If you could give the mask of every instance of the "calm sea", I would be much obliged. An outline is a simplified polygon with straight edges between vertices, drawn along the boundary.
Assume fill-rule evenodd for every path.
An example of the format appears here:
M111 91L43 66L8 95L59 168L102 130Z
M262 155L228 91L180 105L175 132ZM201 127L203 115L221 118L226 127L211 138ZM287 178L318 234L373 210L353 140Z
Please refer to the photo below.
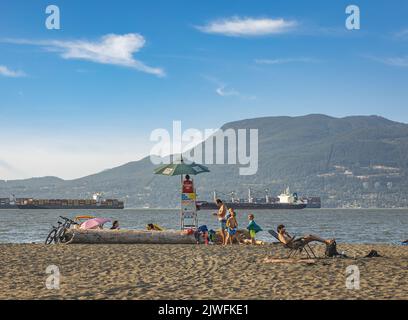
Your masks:
M284 210L252 211L255 215L255 220L265 231L258 234L259 238L266 241L274 241L265 230L276 229L277 225L283 223L291 234L299 236L309 233L313 233L328 238L335 238L340 242L363 243L397 243L408 238L408 209L305 209L303 210ZM179 228L179 210L125 209L127 210L99 210L95 211L89 210L0 210L0 243L43 243L52 225L56 223L60 215L73 218L77 215L92 214L103 217L119 220L121 228L132 229L143 229L147 223L157 223L165 228L174 229ZM200 225L204 224L213 229L217 229L217 222L211 211L199 211L199 218ZM247 221L247 211L237 212L238 221L241 227L246 227Z

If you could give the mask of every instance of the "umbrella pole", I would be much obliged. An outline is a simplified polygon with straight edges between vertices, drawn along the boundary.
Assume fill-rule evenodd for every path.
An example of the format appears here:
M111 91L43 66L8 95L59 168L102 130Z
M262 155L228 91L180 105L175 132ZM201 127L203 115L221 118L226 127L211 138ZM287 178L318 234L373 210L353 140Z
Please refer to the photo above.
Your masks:
M181 173L180 177L181 177L180 183L181 181L180 188L180 226L182 231L184 228L184 226L183 221L184 221L183 217L183 213L182 198L182 194L183 188L182 190L183 184L183 176Z

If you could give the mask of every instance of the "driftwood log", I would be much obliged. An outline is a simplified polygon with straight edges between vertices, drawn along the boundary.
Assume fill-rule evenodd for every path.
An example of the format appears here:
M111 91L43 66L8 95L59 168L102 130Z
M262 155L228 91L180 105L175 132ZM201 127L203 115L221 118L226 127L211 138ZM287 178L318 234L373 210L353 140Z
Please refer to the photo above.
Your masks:
M127 230L93 229L89 230L73 229L68 229L65 234L65 242L72 244L196 244L197 242L195 236L179 230L151 231L143 230ZM241 240L249 237L247 230L238 230L236 238ZM217 232L217 243L221 243L221 239L220 232ZM200 237L200 243L204 243L203 237Z
M68 229L65 235L67 242L74 244L195 244L196 242L194 235L188 235L180 231L173 230L159 231L135 230L113 230L105 229L107 230L95 229L88 230L74 229Z

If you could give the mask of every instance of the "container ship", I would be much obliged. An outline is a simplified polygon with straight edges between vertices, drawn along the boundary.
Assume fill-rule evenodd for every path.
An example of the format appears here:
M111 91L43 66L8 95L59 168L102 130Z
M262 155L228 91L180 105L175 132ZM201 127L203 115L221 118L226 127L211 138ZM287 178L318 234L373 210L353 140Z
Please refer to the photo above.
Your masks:
M124 202L116 199L102 199L101 194L94 194L93 199L45 199L23 198L15 198L14 196L9 198L0 198L0 209L124 209Z
M320 197L305 197L299 198L296 193L291 193L288 187L282 194L275 198L267 196L263 198L253 198L251 195L251 189L248 190L248 199L236 199L233 197L228 201L224 201L227 207L230 207L235 209L258 210L283 209L293 209L316 208L321 208L321 201ZM211 210L218 209L215 202L197 201L197 208L200 210ZM214 192L214 199L217 198L216 192Z

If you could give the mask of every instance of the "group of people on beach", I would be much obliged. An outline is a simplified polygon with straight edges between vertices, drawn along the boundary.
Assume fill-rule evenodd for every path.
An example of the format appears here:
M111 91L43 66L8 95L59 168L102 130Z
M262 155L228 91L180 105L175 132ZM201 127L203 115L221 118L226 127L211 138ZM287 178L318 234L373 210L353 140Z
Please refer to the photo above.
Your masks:
M221 231L221 236L222 244L225 245L232 244L236 237L238 225L236 214L233 208L227 208L221 199L216 199L216 203L218 207L218 212L213 214L218 218ZM286 230L285 226L281 224L277 228L278 240L287 245L296 246L306 244L313 242L319 242L328 245L334 243L335 239L324 239L316 235L309 234L299 238L290 235ZM256 234L263 229L255 222L255 218L253 214L248 214L248 222L247 229L249 232L251 244L256 244Z
M218 207L218 212L213 214L218 218L221 231L221 239L223 245L233 244L234 240L236 239L238 228L238 223L235 212L233 208L227 208L221 199L216 199L216 203ZM261 227L255 222L255 218L253 214L248 214L248 222L247 229L249 232L251 240L251 244L256 244L255 236L258 232L262 231Z

